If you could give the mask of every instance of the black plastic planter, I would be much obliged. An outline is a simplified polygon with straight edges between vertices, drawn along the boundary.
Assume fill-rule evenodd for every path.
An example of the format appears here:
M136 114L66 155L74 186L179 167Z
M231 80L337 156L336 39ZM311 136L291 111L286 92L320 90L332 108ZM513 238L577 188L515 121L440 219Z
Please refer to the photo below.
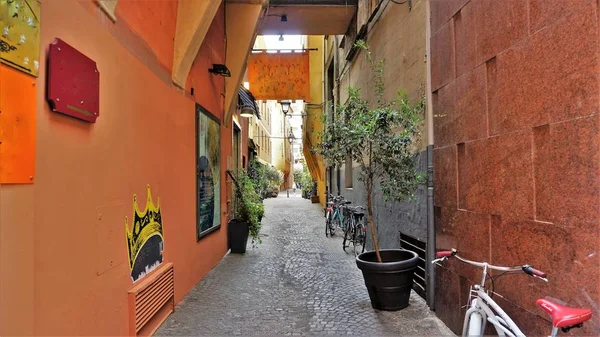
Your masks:
M231 250L231 253L238 254L243 254L246 252L246 248L249 234L249 225L247 222L234 219L231 219L228 225L228 232L229 246Z
M363 253L356 257L356 261L358 268L362 270L363 276L373 308L380 310L393 311L404 309L408 306L410 294L412 288L414 272L418 263L418 255L412 251L397 249L392 249L388 250L380 250L382 263L377 262L375 250Z

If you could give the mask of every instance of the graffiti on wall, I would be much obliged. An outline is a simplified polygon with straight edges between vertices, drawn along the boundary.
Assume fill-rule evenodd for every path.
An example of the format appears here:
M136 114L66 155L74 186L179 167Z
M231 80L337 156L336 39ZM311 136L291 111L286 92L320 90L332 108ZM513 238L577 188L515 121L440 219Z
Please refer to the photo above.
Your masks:
M133 218L130 229L127 216L125 219L125 224L128 253L128 257L132 280L135 282L153 270L161 264L163 259L162 253L164 248L163 237L163 227L162 218L158 197L156 206L154 205L151 194L150 186L148 184L147 189L147 197L145 209L140 211L137 201L137 197L134 193L133 200Z

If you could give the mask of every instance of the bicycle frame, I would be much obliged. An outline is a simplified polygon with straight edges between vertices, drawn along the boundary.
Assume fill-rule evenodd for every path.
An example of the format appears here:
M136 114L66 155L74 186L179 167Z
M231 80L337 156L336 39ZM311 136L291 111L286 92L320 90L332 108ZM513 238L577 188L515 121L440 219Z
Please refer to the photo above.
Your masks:
M518 327L512 320L490 296L478 285L471 288L471 294L473 294L473 288L475 288L476 297L471 299L471 308L466 312L463 327L463 336L467 336L468 332L468 325L472 314L477 313L481 314L482 323L480 336L484 336L483 335L487 322L491 323L496 329L498 336L508 336L512 337L521 336L525 336Z
M338 219L340 225L337 226L341 228L341 225L343 221L343 215L341 211L340 210L339 206L334 207L332 214L333 213L331 220L332 221L336 221L334 220Z
M523 271L525 267L531 268L529 266L517 267L505 267L492 265L485 262L476 262L458 256L454 249L454 258L471 265L482 268L482 279L480 284L472 286L470 290L469 303L469 308L465 314L462 336L469 336L470 320L473 319L480 320L480 327L475 324L474 328L479 330L478 336L482 337L488 322L494 326L498 335L503 337L508 336L512 337L521 336L525 336L516 324L488 294L485 288L485 284L487 279L487 271L490 269L507 272ZM548 282L544 273L532 268L527 272L532 276L542 280ZM556 337L559 329L553 326L551 334L551 337ZM434 263L445 261L448 257L446 256L435 260L431 262Z

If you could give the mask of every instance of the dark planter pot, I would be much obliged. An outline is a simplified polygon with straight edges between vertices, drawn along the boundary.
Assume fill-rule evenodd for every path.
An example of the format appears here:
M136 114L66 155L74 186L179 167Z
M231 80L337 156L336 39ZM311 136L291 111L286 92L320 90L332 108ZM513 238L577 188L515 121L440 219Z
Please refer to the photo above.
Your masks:
M411 251L399 249L391 249L387 250L380 250L382 263L377 262L375 250L363 253L356 257L356 261L358 268L362 270L363 276L373 308L380 310L393 311L404 309L408 306L410 293L412 288L414 272L418 263L418 255Z
M249 232L249 223L235 219L231 219L228 225L228 232L229 248L231 249L231 253L238 254L243 254L246 252L246 248L248 240Z

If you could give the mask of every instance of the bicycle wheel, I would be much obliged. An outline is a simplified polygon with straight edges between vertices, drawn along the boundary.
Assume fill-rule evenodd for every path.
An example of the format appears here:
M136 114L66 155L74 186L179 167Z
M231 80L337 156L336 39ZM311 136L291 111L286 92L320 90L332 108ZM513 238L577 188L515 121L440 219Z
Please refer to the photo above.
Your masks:
M344 233L343 246L343 250L346 251L346 248L350 246L350 241L351 243L354 233L354 229L355 227L354 222L351 218L348 222L351 222L345 224Z
M338 212L337 222L336 223L334 227L342 229L344 232L344 222L345 220L343 214L343 209L339 209Z
M329 231L329 235L332 237L335 233L335 219L334 221L333 219L329 221L328 227Z
M362 253L363 253L365 249L366 237L366 229L362 221L355 226L354 235L352 242L353 242L355 256L357 256Z
M336 227L335 223L338 221L339 215L338 211L332 211L331 215L330 216L330 220L328 225L329 235L332 236L335 234L335 227Z

